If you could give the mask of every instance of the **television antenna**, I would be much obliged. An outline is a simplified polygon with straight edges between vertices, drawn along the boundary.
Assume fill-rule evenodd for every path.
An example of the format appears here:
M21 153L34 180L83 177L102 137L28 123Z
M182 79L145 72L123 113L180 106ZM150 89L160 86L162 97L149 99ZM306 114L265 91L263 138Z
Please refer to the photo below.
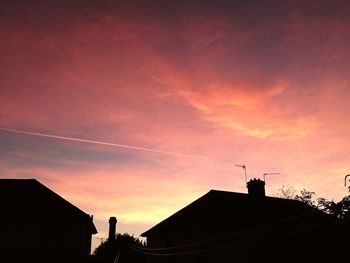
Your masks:
M347 174L345 177L345 187L347 184L347 180L346 182L347 178L348 176L349 178L350 174ZM349 187L349 192L350 190L350 185Z
M272 172L270 173L264 173L263 175L263 179L265 183L266 181L266 175L277 175L281 173L276 172Z
M247 176L246 167L243 163L243 165L239 165L235 164L236 167L239 167L244 169L245 175L245 181L247 185Z

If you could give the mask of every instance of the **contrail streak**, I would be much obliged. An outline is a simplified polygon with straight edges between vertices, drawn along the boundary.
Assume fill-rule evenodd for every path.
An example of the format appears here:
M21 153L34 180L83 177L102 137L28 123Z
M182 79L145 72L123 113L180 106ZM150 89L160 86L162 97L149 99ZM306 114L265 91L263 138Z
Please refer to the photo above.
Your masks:
M106 142L79 138L62 136L50 134L34 132L22 130L5 128L4 127L0 127L0 131L4 131L14 133L29 135L49 138L61 140L66 140L86 143L95 144L114 147L130 149L137 150L152 152L156 153L174 155L186 157L197 158L205 159L207 157L176 152L159 150L155 149L128 145L123 144L119 144Z

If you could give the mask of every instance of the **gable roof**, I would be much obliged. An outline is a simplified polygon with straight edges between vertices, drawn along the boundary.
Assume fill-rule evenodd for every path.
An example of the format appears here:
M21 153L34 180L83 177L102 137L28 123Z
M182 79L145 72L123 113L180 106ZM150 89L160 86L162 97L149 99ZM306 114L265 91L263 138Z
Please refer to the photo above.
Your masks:
M237 227L241 229L253 227L257 225L262 225L283 220L294 220L295 222L312 225L318 222L323 223L334 221L334 218L315 208L309 206L299 201L295 200L272 197L265 197L257 198L246 194L233 192L214 190L209 191L209 192L145 232L140 236L147 237L156 234L176 230L177 227L193 225L200 226L200 225L211 226L215 225Z
M19 217L43 218L53 220L86 220L89 222L92 234L98 233L89 214L87 214L35 179L0 179L0 204L3 212L12 217L18 216Z

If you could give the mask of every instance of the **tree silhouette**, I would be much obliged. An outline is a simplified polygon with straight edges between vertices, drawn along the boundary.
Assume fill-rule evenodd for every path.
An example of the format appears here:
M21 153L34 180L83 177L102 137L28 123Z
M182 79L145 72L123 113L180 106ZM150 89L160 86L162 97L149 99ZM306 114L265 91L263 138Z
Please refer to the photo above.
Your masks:
M314 197L316 194L315 192L309 191L305 189L303 189L300 191L300 195L295 195L294 199L304 203L312 207L317 207L316 202L317 204L317 199L315 202Z
M321 198L317 199L318 203L318 208L324 211L329 214L333 215L341 219L348 218L349 218L350 214L350 195L343 197L342 200L338 202L330 201L324 198Z
M322 211L329 214L341 219L350 218L350 195L343 197L338 203L332 200L328 200L325 198L319 198L315 199L316 193L305 189L301 189L300 194L294 194L297 192L293 186L284 186L278 190L280 191L273 196L289 199L297 200L306 204L313 207L317 208Z
M107 240L102 242L95 250L93 254L96 262L101 263L112 263L119 254L119 258L118 263L125 263L142 262L143 259L142 256L133 250L132 247L133 246L141 247L146 245L139 238L135 238L133 235L129 235L127 232L123 234L118 234L115 240Z

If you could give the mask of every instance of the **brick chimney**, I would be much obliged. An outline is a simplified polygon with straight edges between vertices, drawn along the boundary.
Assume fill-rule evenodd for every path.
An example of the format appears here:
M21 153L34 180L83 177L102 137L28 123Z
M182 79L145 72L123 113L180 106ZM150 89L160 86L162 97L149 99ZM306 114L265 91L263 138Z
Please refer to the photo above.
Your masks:
M255 179L251 179L247 184L248 192L249 196L256 198L265 197L265 182L259 179L253 178Z
M115 240L116 234L116 227L117 221L116 217L110 217L109 222L109 232L108 241L112 241Z

